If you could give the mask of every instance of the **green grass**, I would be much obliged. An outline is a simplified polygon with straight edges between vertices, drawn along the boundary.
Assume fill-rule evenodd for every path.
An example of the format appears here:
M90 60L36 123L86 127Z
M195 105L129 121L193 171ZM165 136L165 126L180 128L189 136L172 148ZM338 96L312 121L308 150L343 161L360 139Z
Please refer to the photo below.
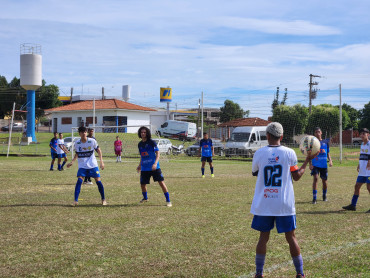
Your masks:
M252 216L249 212L255 185L255 177L251 177L251 163L243 161L215 161L215 178L211 179L207 168L205 180L200 178L200 163L198 159L188 160L162 161L161 165L173 204L172 208L165 207L165 199L158 185L150 185L148 189L150 202L139 206L138 201L142 198L139 183L139 176L135 170L139 160L126 160L121 164L114 163L113 159L106 159L106 169L101 172L109 207L100 207L99 195L96 185L83 185L80 197L80 207L71 207L76 179L77 166L62 172L48 172L49 159L43 157L35 158L0 157L1 176L0 209L1 216L0 235L1 248L0 257L0 277L238 277L244 275L249 278L254 271L254 256L258 233L250 228ZM307 171L301 181L295 183L295 188L298 228L297 234L304 260L304 267L308 277L369 277L370 235L369 214L364 213L369 209L369 198L366 187L362 188L357 212L343 212L341 207L350 203L357 170L353 167L334 167L329 170L329 180L328 203L319 201L317 205L310 204L312 196L311 179ZM289 264L291 260L285 238L274 230L269 241L265 277L295 277L294 267Z

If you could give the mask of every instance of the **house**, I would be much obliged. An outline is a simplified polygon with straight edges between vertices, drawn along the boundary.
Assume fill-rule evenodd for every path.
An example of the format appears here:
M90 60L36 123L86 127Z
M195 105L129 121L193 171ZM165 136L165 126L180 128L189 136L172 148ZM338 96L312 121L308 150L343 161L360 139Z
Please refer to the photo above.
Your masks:
M156 110L116 99L105 99L103 100L95 100L95 126L117 126L126 125L133 126L150 125L150 112L156 111ZM55 108L45 110L45 112L51 114L52 124L52 132L71 132L72 127L78 127L83 125L88 126L93 125L93 100L87 100L74 103ZM128 128L120 132L133 133L137 131L137 128Z

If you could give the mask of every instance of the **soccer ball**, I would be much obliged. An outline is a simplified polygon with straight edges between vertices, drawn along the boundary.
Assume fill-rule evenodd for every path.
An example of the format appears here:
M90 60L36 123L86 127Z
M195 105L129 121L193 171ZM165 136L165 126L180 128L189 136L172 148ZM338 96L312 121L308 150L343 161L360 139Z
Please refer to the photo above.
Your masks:
M306 136L301 139L299 147L303 155L307 156L308 153L306 152L311 151L311 155L317 154L315 156L319 153L320 149L320 141L314 136Z

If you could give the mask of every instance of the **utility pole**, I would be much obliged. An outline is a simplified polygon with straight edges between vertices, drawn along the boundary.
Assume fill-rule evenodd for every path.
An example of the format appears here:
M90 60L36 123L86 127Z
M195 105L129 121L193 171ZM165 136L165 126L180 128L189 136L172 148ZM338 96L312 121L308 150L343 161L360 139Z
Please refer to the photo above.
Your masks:
M105 98L104 93L104 87L102 87L102 100L106 99Z
M319 84L318 82L314 82L313 79L315 77L321 78L321 76L310 74L309 93L309 114L311 114L312 110L312 99L315 99L317 95L317 89L313 87Z
M70 100L70 105L72 103L73 91L73 87L71 87L71 91Z

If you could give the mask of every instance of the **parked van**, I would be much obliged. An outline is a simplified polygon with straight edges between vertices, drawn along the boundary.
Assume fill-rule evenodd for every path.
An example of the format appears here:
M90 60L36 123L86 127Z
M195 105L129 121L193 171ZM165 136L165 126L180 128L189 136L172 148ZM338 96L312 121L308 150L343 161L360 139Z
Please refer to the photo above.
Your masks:
M254 126L252 127L248 126L243 127L236 127L232 132L230 139L227 141L226 146L225 155L228 156L237 155L242 156L253 157L253 154L260 148L268 145L266 133L266 126Z
M187 122L171 120L168 120L162 124L160 128L158 128L158 132L159 136L170 137L182 139L191 139L195 138L197 130L196 128L196 124Z

